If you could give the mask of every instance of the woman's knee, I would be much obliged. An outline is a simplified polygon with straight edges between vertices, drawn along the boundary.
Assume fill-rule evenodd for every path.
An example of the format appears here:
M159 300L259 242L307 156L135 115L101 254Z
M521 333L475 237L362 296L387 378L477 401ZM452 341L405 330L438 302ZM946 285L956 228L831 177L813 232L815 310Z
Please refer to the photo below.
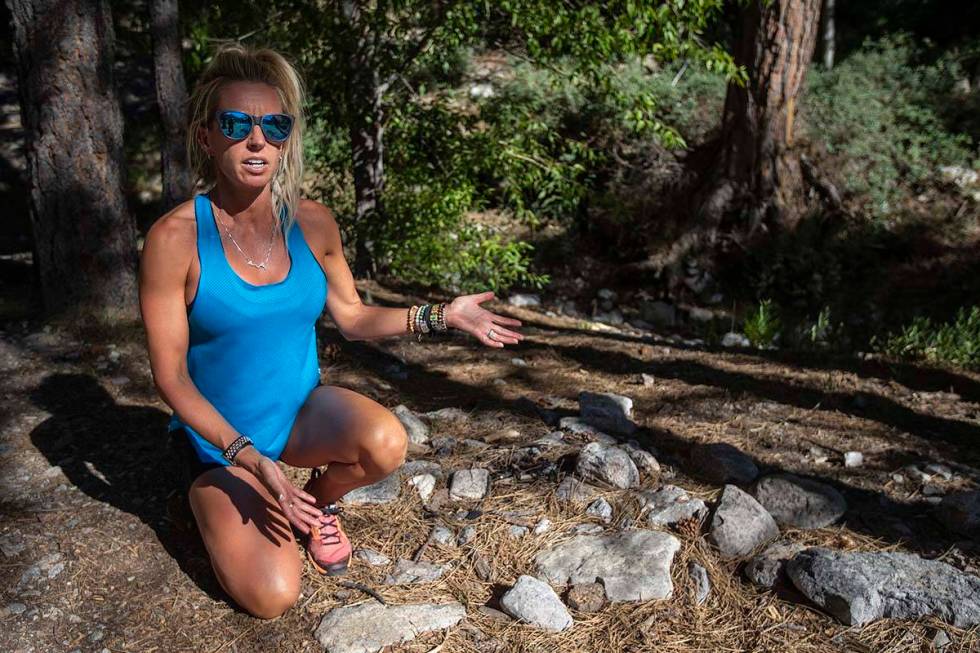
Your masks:
M238 599L241 606L253 616L264 619L272 619L280 616L297 602L300 592L300 579L291 575L284 575L271 582L267 581L249 588Z
M363 452L365 460L360 463L370 472L376 475L385 476L393 472L404 463L408 444L408 436L405 428L393 413L386 411L386 415L375 422L363 443Z

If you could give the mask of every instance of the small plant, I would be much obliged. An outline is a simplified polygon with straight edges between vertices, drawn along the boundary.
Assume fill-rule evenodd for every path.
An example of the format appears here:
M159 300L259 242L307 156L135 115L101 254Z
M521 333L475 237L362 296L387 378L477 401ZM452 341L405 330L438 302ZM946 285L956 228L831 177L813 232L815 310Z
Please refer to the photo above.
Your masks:
M779 334L782 326L775 307L771 300L767 299L760 302L756 309L747 315L744 325L744 332L746 336L753 345L760 348L772 345Z
M873 343L878 350L886 354L897 357L923 360L933 363L940 363L975 369L980 368L980 306L974 306L968 312L965 307L959 310L953 323L936 324L926 317L918 317L896 334L888 336L883 342L876 339Z

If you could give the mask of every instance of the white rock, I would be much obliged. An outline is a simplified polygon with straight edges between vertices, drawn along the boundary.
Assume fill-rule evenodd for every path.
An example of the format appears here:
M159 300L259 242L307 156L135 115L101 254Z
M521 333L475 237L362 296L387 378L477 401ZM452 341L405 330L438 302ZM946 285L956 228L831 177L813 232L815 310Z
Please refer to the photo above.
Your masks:
M500 604L506 613L519 620L549 631L560 632L572 626L573 620L570 614L553 589L547 584L531 576L521 575L514 586L501 597Z
M385 647L410 641L426 632L448 628L458 624L465 616L465 608L459 603L451 603L442 605L426 604L386 606L372 600L361 604L335 608L325 615L314 633L326 653L377 653Z
M848 468L855 468L863 466L863 453L856 451L849 451L844 454L844 465Z
M390 558L373 549L367 548L358 548L353 553L353 557L364 562L370 566L383 566L391 563Z
M392 411L402 424L406 430L409 439L411 443L422 445L426 444L429 440L429 429L427 425L407 407L403 404L399 404L392 409Z
M462 470L456 471L453 475L450 490L450 498L454 500L478 500L482 499L487 495L489 488L489 471L484 469L474 468L472 469Z
M411 477L410 484L415 487L423 503L427 502L434 490L436 482L436 478L430 474L422 474Z

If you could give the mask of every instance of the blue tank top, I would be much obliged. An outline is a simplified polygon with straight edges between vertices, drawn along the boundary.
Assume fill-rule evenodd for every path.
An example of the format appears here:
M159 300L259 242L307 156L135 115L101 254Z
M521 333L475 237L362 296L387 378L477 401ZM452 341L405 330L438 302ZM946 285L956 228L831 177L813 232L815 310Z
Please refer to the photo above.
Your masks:
M237 431L250 437L259 452L276 461L285 446L297 413L311 391L320 381L315 326L324 309L327 293L326 277L305 239L297 220L286 236L290 262L288 275L280 282L256 286L242 279L231 267L226 258L209 198L200 193L194 198L200 275L197 292L188 312L189 336L187 363L190 376L200 392ZM221 455L222 451L203 438L173 412L167 430L186 429L201 461L228 464Z

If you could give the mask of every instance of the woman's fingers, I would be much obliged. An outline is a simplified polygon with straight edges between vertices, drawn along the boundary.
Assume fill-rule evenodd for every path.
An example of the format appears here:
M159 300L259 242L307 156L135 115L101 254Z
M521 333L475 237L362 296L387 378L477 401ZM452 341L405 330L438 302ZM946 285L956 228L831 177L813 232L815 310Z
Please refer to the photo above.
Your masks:
M495 314L493 314L493 321L499 324L505 324L518 327L522 325L521 321L517 319Z
M523 336L508 329L497 326L494 329L495 336L504 336L516 340L522 340Z

